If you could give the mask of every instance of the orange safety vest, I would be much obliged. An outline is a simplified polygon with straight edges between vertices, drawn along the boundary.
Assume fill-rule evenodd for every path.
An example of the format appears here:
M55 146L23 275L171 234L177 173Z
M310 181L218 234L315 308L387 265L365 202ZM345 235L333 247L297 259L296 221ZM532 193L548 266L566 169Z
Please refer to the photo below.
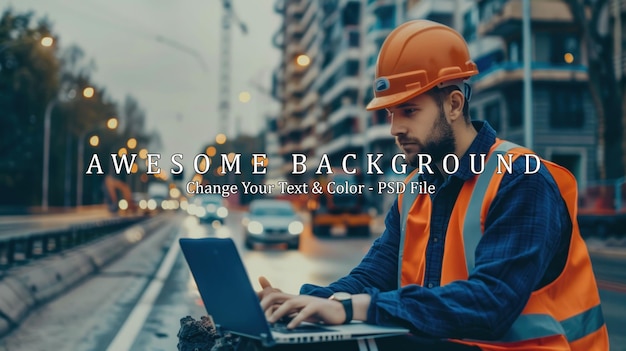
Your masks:
M542 160L556 182L567 207L572 223L571 240L566 263L562 272L553 282L532 293L526 306L505 335L498 340L482 340L454 339L450 341L477 346L484 350L546 350L609 351L608 333L603 318L598 291L586 245L581 236L576 218L577 206L577 187L575 177L564 168L548 161ZM497 154L513 154L513 160L530 151L512 143L497 139L490 151L482 173L466 181L461 189L451 214L446 234L441 279L441 286L457 280L467 280L474 267L475 250L484 230L484 222L491 203L495 196L504 173L497 173ZM426 250L430 234L431 200L429 194L413 194L407 192L399 195L399 209L401 220L401 235L399 256L398 287L414 284L423 286ZM416 169L404 182L415 181L419 175Z

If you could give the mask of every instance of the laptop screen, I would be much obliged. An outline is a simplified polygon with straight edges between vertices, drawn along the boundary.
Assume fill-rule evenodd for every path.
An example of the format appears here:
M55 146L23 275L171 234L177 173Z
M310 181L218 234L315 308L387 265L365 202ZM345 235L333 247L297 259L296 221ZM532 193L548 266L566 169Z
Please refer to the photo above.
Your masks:
M268 323L260 306L258 298L251 284L245 268L232 239L208 238L195 239L181 238L179 242L194 278L208 314L212 316L214 321L225 330L257 339L271 340L271 335Z

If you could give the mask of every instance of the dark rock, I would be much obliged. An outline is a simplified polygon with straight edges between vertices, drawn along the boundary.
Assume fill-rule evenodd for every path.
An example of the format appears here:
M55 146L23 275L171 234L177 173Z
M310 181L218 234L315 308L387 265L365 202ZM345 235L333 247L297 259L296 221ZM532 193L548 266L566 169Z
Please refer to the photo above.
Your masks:
M202 316L200 320L196 320L190 316L186 316L180 320L181 326L177 334L179 341L177 345L178 351L234 351L240 339L227 332L221 333L219 329L214 323L210 316Z

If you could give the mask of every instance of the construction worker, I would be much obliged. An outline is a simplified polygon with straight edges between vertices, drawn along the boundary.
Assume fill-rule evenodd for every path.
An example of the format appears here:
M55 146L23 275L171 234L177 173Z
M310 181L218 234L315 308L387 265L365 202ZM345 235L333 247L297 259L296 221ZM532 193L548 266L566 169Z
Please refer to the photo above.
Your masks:
M376 66L373 100L366 106L368 110L386 109L391 123L391 131L410 164L417 167L423 154L432 157L432 174L419 167L405 181L425 181L436 186L435 194L400 194L385 218L386 230L374 243L360 264L344 277L326 287L305 284L298 295L291 295L274 288L262 277L261 303L270 323L288 315L293 318L287 327L295 327L304 320L339 325L351 319L375 324L404 326L411 330L411 336L378 339L379 349L421 349L415 346L426 339L432 341L430 350L463 347L476 350L546 350L605 351L609 349L607 331L603 318L598 291L586 245L580 235L576 219L577 189L575 178L564 168L548 161L530 157L531 151L497 138L496 133L487 122L470 121L468 102L472 94L466 80L478 73L463 37L451 28L431 21L415 20L403 24L390 33L381 48ZM497 154L511 155L511 171L497 171ZM328 299L340 292L350 294L349 304ZM483 170L476 161L482 154L487 155Z

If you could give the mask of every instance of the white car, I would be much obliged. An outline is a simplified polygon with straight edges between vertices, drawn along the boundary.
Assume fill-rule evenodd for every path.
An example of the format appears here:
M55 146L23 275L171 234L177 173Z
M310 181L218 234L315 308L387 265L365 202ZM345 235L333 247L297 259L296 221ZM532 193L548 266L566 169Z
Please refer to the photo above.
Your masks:
M286 243L289 249L298 249L300 240L300 235L304 229L304 225L301 219L290 202L285 200L269 199L264 199L260 200L255 200L250 203L249 211L242 221L244 228L245 246L249 249L253 249L255 243L271 244Z
M213 223L217 222L222 225L228 215L228 210L225 204L224 198L218 194L198 194L193 197L192 204L188 208L188 212L197 216L201 222Z

